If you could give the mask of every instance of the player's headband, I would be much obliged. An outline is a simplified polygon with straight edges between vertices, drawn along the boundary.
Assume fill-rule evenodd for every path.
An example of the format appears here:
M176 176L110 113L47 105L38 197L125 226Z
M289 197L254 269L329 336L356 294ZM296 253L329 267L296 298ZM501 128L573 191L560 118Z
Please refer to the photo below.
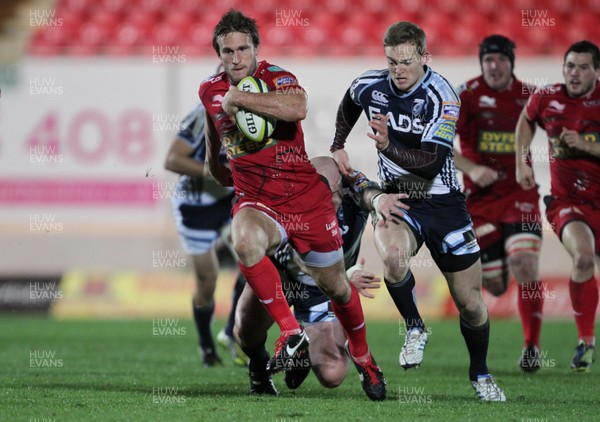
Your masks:
M484 55L490 53L500 53L506 55L509 59L511 63L512 68L514 69L514 63L515 57L514 50L516 47L515 43L507 37L500 35L492 35L487 37L483 40L479 46L479 58L481 63Z

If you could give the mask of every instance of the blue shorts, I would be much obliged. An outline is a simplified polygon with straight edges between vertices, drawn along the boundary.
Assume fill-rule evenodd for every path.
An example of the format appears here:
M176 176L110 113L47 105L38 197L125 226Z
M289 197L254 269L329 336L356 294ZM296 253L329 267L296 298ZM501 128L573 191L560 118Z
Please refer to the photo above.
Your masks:
M432 195L424 200L403 200L410 208L402 218L409 226L414 234L417 244L417 252L424 242L441 272L457 272L468 268L480 258L480 249L475 234L472 221L466 207L465 196L460 192L454 191L446 194ZM386 193L397 193L399 192L387 189ZM374 217L372 224L376 225L378 219Z
M206 253L213 247L219 236L221 229L230 222L231 216L232 200L234 195L233 192L231 194L210 205L195 205L183 203L175 205L173 211L177 229L186 253L190 255L198 255Z
M294 307L294 315L298 321L302 322L305 326L313 323L335 321L337 320L331 306L331 302L321 291L318 287L309 285L296 281L283 281L282 284L283 291L290 306Z

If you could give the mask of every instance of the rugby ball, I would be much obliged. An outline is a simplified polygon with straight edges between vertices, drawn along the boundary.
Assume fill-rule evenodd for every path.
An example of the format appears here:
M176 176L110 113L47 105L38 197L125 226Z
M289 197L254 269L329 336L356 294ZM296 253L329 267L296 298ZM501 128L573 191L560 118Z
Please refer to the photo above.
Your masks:
M241 109L235 115L236 124L240 131L249 139L256 142L261 142L270 137L274 130L276 121L248 111ZM247 76L240 81L237 85L238 89L246 92L259 93L268 92L268 88L265 82L258 78L251 76Z

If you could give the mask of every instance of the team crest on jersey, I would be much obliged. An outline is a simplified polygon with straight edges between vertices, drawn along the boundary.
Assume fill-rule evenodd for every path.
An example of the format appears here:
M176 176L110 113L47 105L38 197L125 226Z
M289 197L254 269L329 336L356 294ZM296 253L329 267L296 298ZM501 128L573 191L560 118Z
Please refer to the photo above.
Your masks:
M418 98L413 101L412 110L412 112L413 116L417 116L421 115L425 102L425 100L423 99L418 99Z
M496 106L496 100L495 98L484 95L482 95L479 99L479 107L488 107L495 108Z
M223 146L225 149L228 159L238 158L257 151L277 145L277 141L271 137L262 142L255 142L246 138L241 132L237 131L224 135L221 139Z
M551 100L553 101L550 101L547 107L549 111L552 111L558 113L562 113L566 110L566 105L560 103L556 100Z

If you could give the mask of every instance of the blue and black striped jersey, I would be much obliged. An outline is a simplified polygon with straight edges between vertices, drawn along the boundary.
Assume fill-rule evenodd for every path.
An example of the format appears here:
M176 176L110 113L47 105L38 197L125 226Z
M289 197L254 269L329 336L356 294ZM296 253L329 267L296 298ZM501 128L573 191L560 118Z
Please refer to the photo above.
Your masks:
M176 199L183 203L201 205L210 205L219 199L226 196L232 192L234 188L226 187L220 187L216 183L210 176L200 178L186 175L180 175L178 182ZM182 120L177 137L183 140L191 146L193 150L191 157L198 162L204 163L206 154L205 125L205 109L201 103ZM225 154L225 150L221 148L220 158L223 163L227 163L227 159Z
M379 113L389 116L389 130L388 135L390 142L402 149L421 149L421 144L429 142L436 143L450 149L446 161L438 175L430 182L400 167L382 154L378 152L378 174L380 179L387 183L409 186L422 186L423 190L430 194L441 194L461 190L452 154L453 142L460 110L460 100L449 81L427 66L424 66L425 73L422 79L411 91L400 94L394 86L387 69L367 71L353 81L350 90L351 99L363 108L369 120Z

